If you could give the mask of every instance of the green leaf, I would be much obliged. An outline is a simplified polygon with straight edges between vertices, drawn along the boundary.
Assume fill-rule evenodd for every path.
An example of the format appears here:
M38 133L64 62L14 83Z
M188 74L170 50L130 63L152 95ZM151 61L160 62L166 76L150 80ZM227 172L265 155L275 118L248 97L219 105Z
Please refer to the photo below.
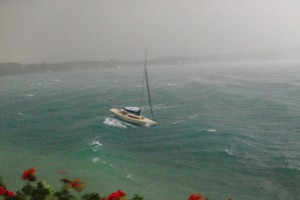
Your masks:
M132 199L129 200L143 200L143 197L136 194L135 195Z
M82 200L99 200L100 198L99 194L97 193L90 193L86 194L82 196Z
M27 195L31 196L33 193L35 189L36 188L28 183L21 189L21 193L22 192L26 195Z

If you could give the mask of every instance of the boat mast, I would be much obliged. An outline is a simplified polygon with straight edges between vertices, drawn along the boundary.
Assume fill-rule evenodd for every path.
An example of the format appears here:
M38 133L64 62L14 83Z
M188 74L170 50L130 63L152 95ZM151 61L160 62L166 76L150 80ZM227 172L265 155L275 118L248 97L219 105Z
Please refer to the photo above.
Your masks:
M142 108L144 100L144 93L145 79L145 70L146 62L144 59L144 64L143 77L143 81L142 88L141 97L140 101L141 107Z
M150 90L149 85L148 74L146 66L147 66L147 57L148 53L146 49L145 55L144 66L144 74L146 79L147 89L149 103L151 112L152 119L154 119L153 111L152 106L150 95ZM143 84L144 86L144 82L143 80Z

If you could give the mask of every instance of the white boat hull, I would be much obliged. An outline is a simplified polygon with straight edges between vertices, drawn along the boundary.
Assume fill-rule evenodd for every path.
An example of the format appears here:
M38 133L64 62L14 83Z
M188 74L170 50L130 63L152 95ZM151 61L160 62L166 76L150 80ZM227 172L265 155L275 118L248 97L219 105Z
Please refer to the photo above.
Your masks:
M119 109L113 108L109 110L118 117L128 122L144 125L155 125L158 123L141 115L136 115L132 113L122 110L124 109Z

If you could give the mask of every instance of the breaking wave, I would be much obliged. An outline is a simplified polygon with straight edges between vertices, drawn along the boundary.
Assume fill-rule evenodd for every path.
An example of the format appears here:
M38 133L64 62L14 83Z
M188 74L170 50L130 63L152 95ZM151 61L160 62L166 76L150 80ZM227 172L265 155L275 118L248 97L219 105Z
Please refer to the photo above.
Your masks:
M117 127L123 129L125 129L129 127L135 128L136 126L133 125L129 123L124 122L115 118L106 117L103 122L105 124L111 126Z
M104 144L100 143L98 136L97 138L88 144L91 146L92 146L92 150L94 151L98 151L100 147L104 146L102 145Z

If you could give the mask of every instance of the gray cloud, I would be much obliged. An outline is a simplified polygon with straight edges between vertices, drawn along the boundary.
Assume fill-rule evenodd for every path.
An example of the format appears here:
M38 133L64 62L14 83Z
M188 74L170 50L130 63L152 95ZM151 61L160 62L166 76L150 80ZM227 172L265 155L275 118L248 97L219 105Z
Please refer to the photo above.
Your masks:
M149 49L151 57L172 56L194 56L208 54L267 51L296 46L300 44L300 1L296 0L190 0L183 1L179 0L91 0L87 1L77 0L29 0L25 1L11 0L0 0L0 62L8 62L13 61L26 63L35 62L52 62L86 60L102 60L114 58L121 59L142 59L145 46Z

